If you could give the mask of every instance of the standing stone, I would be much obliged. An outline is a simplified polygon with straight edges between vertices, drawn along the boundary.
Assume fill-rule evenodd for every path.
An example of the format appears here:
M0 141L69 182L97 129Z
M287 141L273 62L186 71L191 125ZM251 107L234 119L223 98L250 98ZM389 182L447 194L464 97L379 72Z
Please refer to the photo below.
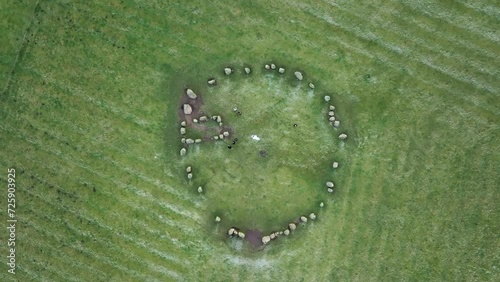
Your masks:
M246 74L250 74L251 70L250 68L246 67L245 66L244 70Z
M196 99L197 97L197 96L194 92L194 91L188 88L186 91L187 96L191 99Z
M188 173L187 176L188 179L191 180L193 176L193 174L192 173Z
M228 137L229 136L229 132L225 131L224 130L223 135L224 137Z
M328 114L330 116L334 116L335 115L334 111L329 111Z
M339 127L340 125L340 121L336 120L335 122L334 120L333 126L335 127Z
M324 203L322 201L319 205L321 208L324 207Z
M271 240L274 240L276 237L275 233L273 233L269 236Z
M181 127L180 129L180 133L181 135L185 135L186 133L186 128L185 127Z
M193 144L194 142L194 140L189 138L187 139L186 140L186 144Z
M186 154L186 149L184 148L183 147L180 151L180 155L183 156L187 155Z
M300 81L304 80L303 79L303 76L301 72L297 71L295 72L294 73L295 77Z
M191 166L187 166L186 168L186 172L189 173L193 172L192 171L192 167Z
M338 165L338 162L333 162L332 166L334 169L338 167L339 163Z
M296 228L296 224L292 223L291 222L288 226L290 230L290 231L294 231Z
M245 237L245 234L242 232L238 232L238 236L242 239L246 238Z
M235 230L233 229L235 228L230 228L227 233L228 233L229 236L232 236Z
M263 244L267 244L271 239L270 240L270 236L263 236L262 238L262 242Z
M185 127L186 125L186 121L182 121L181 124L182 127Z
M331 97L327 95L325 95L324 98L325 101L327 102L331 100Z
M312 89L316 88L314 87L316 86L312 83L309 83L309 87Z
M232 73L232 69L228 67L224 69L224 73L227 75L230 75Z
M220 222L221 220L222 219L218 216L216 216L215 220L216 222Z
M312 212L309 216L309 217L311 220L315 220L316 219L316 215L313 213Z
M192 112L192 107L188 104L184 104L183 106L183 110L185 115L190 115Z
M270 65L266 64L265 67L265 69L269 70L270 69Z
M300 217L301 222L306 223L307 223L307 217L303 216Z
M290 234L290 230L287 229L283 231L283 234L287 236Z
M271 69L275 70L273 69L276 69L276 65L275 64L271 64L270 68L271 66Z
M181 143L185 144L186 140L186 138L181 138Z
M202 193L203 192L203 188L201 187L202 186L198 187L197 191L199 192L197 193Z
M221 122L219 122L219 126L222 127L223 125L223 123Z
M327 183L326 181L326 186L330 188L333 188L334 187L334 183L329 181Z
M339 135L339 139L343 140L347 138L347 135L343 133Z
M207 83L210 85L212 85L212 86L216 84L216 80L214 79L209 79Z
M330 122L334 122L335 121L335 117L334 116L330 116L329 119Z
M207 116L203 116L199 117L199 122L206 122L208 120Z
M329 107L329 111L330 110L332 111L336 109L335 108L333 105L330 105Z
M217 135L216 135L212 138L215 140L219 140L219 136Z
M285 69L283 68L279 68L278 71L279 73L283 74L285 71Z
M202 139L195 139L195 143L198 144L202 142Z
M333 193L333 188L327 188L327 190L329 193Z
M193 119L193 123L198 123L198 120L197 119Z
M222 122L222 118L219 116L217 116L216 121L217 122L219 123Z

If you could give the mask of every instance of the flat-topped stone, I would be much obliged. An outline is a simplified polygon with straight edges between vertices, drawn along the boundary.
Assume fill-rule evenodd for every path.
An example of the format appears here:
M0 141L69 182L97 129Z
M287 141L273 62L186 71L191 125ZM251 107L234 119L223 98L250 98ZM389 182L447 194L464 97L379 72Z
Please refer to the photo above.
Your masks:
M188 88L186 91L187 96L191 99L196 99L197 97L197 96L194 92L193 90Z
M192 107L188 104L184 104L183 106L183 110L185 115L190 115L192 112Z
M295 77L300 81L304 80L303 79L303 76L301 72L297 71L295 72L294 73Z

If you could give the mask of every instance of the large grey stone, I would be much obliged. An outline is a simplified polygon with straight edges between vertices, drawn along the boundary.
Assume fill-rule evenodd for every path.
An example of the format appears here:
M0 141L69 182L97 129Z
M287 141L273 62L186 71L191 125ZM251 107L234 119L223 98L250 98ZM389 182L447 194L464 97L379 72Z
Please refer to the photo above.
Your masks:
M197 96L194 92L194 91L188 88L186 91L187 96L192 99L196 99L197 97Z
M303 76L301 72L297 71L295 72L294 73L295 77L300 81L304 80L303 79Z
M180 155L183 156L187 155L186 154L186 149L184 148L183 147L180 151Z
M184 104L183 106L183 110L185 115L190 115L192 112L192 107L188 104Z
M224 70L224 72L226 75L230 75L232 73L232 69L228 67L227 66Z
M262 243L265 244L269 243L271 239L270 240L270 236L263 236L262 239Z
M330 188L333 188L334 187L334 183L330 181L328 181L327 183L326 181L326 186Z
M347 138L347 135L343 133L339 135L339 139L343 140Z

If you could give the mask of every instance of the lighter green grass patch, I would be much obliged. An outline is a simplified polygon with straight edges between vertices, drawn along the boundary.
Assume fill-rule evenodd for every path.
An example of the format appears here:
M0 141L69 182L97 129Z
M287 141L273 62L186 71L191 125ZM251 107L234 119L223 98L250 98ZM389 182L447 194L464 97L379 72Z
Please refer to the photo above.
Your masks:
M204 194L214 214L218 214L223 218L222 225L226 227L237 226L243 229L258 229L266 232L285 229L288 222L318 209L317 202L333 196L326 192L325 181L331 180L330 175L332 171L331 165L340 142L336 138L338 132L329 123L327 119L328 103L323 100L323 96L314 94L305 81L299 82L285 79L293 75L290 70L285 74L269 71L261 73L257 70L249 76L237 72L231 76L220 79L218 86L208 89L206 93L199 93L203 98L202 115L221 115L225 127L232 131L232 136L223 140L211 140L188 148L188 155L183 164L193 166L195 178L187 184L188 189L195 191L199 185L204 188ZM205 124L212 124L210 130L204 131L188 128L188 136L195 135L209 138L221 131L213 120ZM234 107L241 111L241 116L234 112ZM251 136L258 136L259 140L255 140ZM233 146L234 138L239 138Z

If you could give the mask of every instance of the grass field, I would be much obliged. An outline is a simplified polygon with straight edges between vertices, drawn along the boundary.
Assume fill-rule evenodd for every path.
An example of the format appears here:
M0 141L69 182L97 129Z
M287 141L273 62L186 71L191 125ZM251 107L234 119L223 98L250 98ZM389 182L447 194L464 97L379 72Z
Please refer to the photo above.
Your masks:
M500 173L500 88L499 75L500 7L496 1L338 1L235 1L230 3L198 1L54 1L5 1L0 4L0 162L2 187L7 187L7 168L16 168L16 275L8 274L6 265L8 252L6 227L0 234L3 263L0 281L354 281L500 281ZM248 222L254 219L243 211L225 215L219 227L213 221L213 215L234 201L244 207L244 199L260 199L249 191L235 190L231 196L209 188L221 181L204 170L195 181L206 182L206 194L195 193L197 183L188 184L182 171L193 156L181 160L177 110L184 87L191 87L206 96L207 107L230 114L228 94L248 95L246 105L260 108L262 100L252 100L252 85L273 90L302 88L310 77L317 85L309 107L302 108L304 116L322 109L321 96L330 93L348 137L344 147L318 123L320 136L330 135L331 142L307 143L306 152L321 153L323 148L342 164L334 174L297 174L293 165L284 166L283 175L301 181L301 187L317 187L319 191L295 191L301 198L310 194L311 200L296 202L289 210L276 208L276 221L286 221L292 209L302 210L328 196L316 222L299 229L293 236L274 241L262 251L241 251L237 241L224 238L226 218ZM300 86L289 80L259 75L261 66L268 61L303 70L307 80ZM246 81L240 74L210 90L205 83L212 75L224 80L222 69L228 64L241 69L244 64L251 64L257 73ZM227 149L206 144L197 154L207 166L226 159ZM258 209L248 209L259 219L272 209L273 199L266 199ZM325 195L321 183L331 175L338 188L334 195ZM230 120L245 132L254 131L250 120ZM331 164L330 157L309 162L306 170ZM6 220L7 191L2 190L1 220ZM270 132L277 129L262 121L258 126ZM282 98L287 108L297 108L293 100ZM251 173L241 180L251 186ZM272 143L268 148L278 150L285 148ZM294 144L303 140L293 135ZM262 228L272 228L267 221ZM252 149L241 145L241 151Z

